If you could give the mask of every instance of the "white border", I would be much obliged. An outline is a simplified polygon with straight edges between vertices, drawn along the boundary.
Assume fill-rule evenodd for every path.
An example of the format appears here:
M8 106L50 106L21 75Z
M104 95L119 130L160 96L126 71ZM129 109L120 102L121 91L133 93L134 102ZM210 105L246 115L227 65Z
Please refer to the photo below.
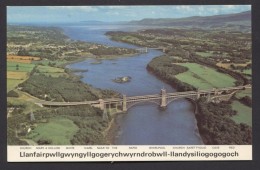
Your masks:
M252 145L90 145L74 146L52 145L41 145L37 146L7 146L7 161L10 162L68 162L66 161L75 162L73 161L82 162L98 162L103 161L107 162L120 161L218 161L241 160L252 160Z

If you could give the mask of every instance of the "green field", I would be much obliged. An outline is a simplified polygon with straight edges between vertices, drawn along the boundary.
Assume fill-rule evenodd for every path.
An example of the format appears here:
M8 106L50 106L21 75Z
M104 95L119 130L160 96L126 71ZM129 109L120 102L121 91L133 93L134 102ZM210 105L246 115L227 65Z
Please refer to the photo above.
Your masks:
M33 64L27 63L23 63L13 62L7 61L7 71L17 71L26 72L30 72L32 70L35 65ZM18 70L15 68L17 68L16 65L19 65Z
M31 71L33 69L34 65L35 64L23 63L13 62L7 61L7 92L8 92L16 87L16 86L24 81L24 75L20 73L22 72L26 72L27 73ZM8 74L12 72L14 75L14 72L17 72L17 74L16 78L12 77L15 75L10 76L12 75ZM19 65L18 68L17 70L17 65ZM19 75L21 75L20 79L19 76Z
M24 80L9 79L7 79L7 92L8 92L12 90L19 84L23 82Z
M208 52L196 52L196 54L201 56L204 57L208 57L212 56L212 53Z
M139 39L133 36L125 36L121 38L123 39L121 40L126 41L124 40L129 41L138 41Z
M210 57L216 55L218 55L224 57L228 57L229 56L228 53L224 52L220 54L215 54L214 55L215 51L208 51L206 52L196 52L196 54L201 56L202 57Z
M253 78L252 77L252 69L248 69L244 70L233 70L237 72L247 74L245 76L249 79Z
M243 97L248 96L252 98L252 89L247 89L236 93L236 97L238 98L242 98Z
M252 108L249 107L243 104L238 101L233 101L232 104L232 108L237 111L237 115L236 115L230 118L232 119L237 123L244 123L252 127Z
M58 77L64 75L65 75L64 71L65 70L60 68L47 66L39 65L38 67L37 65L37 70L39 70L39 72L44 74L48 76L49 75L53 76L54 77Z
M235 79L228 75L218 72L214 69L207 67L194 63L178 63L178 64L186 67L189 68L189 71L176 75L176 78L183 82L185 82L194 86L197 88L202 89L220 88L225 87L234 86Z
M242 72L243 73L247 74L252 75L252 69L247 69Z
M77 132L79 128L70 120L66 118L60 117L56 118L54 118L50 119L48 123L42 123L38 125L35 129L28 134L28 138L30 138L36 142L40 139L46 140L50 140L53 142L50 144L55 145L69 145L71 144L70 141L75 133Z
M63 60L65 59L59 60L51 61L47 59L42 59L44 60L36 61L31 62L34 64L39 64L47 66L49 63L55 63L56 66L59 66L64 64L68 62L69 61Z
M64 73L64 70L63 69L54 67L46 66L39 65L37 68L41 73Z

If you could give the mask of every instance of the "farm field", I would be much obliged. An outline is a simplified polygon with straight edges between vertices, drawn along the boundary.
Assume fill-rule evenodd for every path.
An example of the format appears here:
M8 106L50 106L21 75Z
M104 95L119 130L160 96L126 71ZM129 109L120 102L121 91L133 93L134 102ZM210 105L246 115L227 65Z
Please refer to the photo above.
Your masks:
M241 98L246 96L250 96L248 97L252 98L252 89L247 89L236 93L236 97Z
M19 84L26 80L28 76L28 73L31 72L35 65L31 63L33 62L31 61L39 61L40 59L39 57L25 56L18 56L8 55L7 58L7 92L8 92L13 89Z
M123 40L134 41L138 41L139 39L133 36L126 36L121 39Z
M23 80L27 77L27 72L20 72L12 71L8 71L7 73L7 77L10 79Z
M51 61L47 59L43 59L43 60L36 61L32 61L32 64L46 65L46 67L49 63L53 63L54 64L55 62L55 66L59 66L67 63L69 62L65 60L60 60L58 59L54 61Z
M27 72L22 72L8 71L7 74L7 90L8 92L13 89L19 84L23 82L27 77Z
M203 57L208 57L212 56L212 53L210 52L197 52L195 53Z
M216 64L217 66L222 67L224 68L233 70L231 67L231 65L235 66L236 67L245 67L252 62L247 62L242 64L234 63L222 63L220 62ZM247 74L252 75L252 69L243 69L242 71L238 69L234 71L237 71L238 72Z
M7 79L7 92L8 92L12 90L19 84L23 82L23 80L13 79Z
M216 64L217 66L222 67L228 69L230 69L230 65L234 64L232 65L236 66L240 66L244 67L248 64L252 62L243 63L245 64L230 63L224 63L220 62Z
M247 74L252 75L252 69L247 69L242 72L243 73Z
M231 117L231 119L235 121L237 123L244 123L252 127L252 108L249 107L243 104L238 101L233 101L232 104L232 109L236 110L237 111L237 115Z
M27 63L32 63L32 61L37 61L41 59L39 57L25 56L16 56L8 55L7 58L7 60L12 62Z
M42 73L48 76L49 75L53 76L54 77L58 77L66 74L64 71L64 69L55 67L47 66L39 65L38 64L37 69L39 72L40 73Z
M60 117L56 118L49 119L49 122L45 123L38 124L38 126L28 134L28 138L30 138L36 142L41 139L44 140L51 140L52 143L50 144L55 145L69 145L71 144L70 141L75 133L77 132L79 128L70 120L66 118Z
M176 78L179 79L179 80L192 85L196 87L197 88L201 89L220 88L225 87L234 86L235 79L228 75L221 73L218 72L214 69L200 65L201 64L191 63L176 63L178 64L186 67L189 68L189 71L176 75Z
M7 61L7 71L11 71L22 72L30 72L33 68L35 66L34 64L26 63L22 63L10 61ZM18 70L17 68L18 66Z
M19 84L26 80L28 76L28 73L33 69L34 65L35 64L22 63L12 62L8 61L7 64L7 92L8 92L13 89ZM20 66L17 66L18 65Z

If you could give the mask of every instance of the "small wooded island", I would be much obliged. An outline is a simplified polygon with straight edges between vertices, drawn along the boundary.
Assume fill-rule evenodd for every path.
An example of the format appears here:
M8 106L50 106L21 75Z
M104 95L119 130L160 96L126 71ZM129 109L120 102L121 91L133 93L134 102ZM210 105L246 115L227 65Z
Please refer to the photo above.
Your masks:
M119 83L123 83L130 82L131 79L133 79L129 76L124 76L122 77L118 77L112 80L114 82Z

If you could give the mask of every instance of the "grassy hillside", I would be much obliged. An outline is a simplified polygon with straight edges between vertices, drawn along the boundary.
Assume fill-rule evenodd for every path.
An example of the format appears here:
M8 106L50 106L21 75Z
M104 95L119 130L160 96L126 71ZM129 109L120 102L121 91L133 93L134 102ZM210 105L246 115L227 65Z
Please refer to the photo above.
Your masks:
M232 104L232 109L238 112L237 113L236 115L231 117L231 119L235 121L237 123L244 123L252 127L252 108L249 107L237 101L233 101Z
M183 82L187 83L196 87L196 88L203 89L218 88L225 87L234 86L235 79L230 76L216 71L215 69L200 65L201 64L191 63L178 63L178 65L181 65L187 67L189 70L186 72L176 75L176 78Z
M28 134L28 138L30 139L30 138L36 142L40 140L51 141L52 144L55 145L59 145L63 144L64 145L69 145L71 144L70 141L73 137L73 135L75 135L79 128L73 123L73 121L66 118L65 118L59 117L61 118L53 118L48 121L48 123L43 123L38 125L32 132Z
M130 24L143 25L166 26L189 27L208 28L220 28L222 27L231 28L231 27L241 31L250 31L251 27L251 11L248 11L244 12L233 14L218 15L210 16L195 16L183 18L169 18L149 19L143 19L139 21L132 21L128 23Z

